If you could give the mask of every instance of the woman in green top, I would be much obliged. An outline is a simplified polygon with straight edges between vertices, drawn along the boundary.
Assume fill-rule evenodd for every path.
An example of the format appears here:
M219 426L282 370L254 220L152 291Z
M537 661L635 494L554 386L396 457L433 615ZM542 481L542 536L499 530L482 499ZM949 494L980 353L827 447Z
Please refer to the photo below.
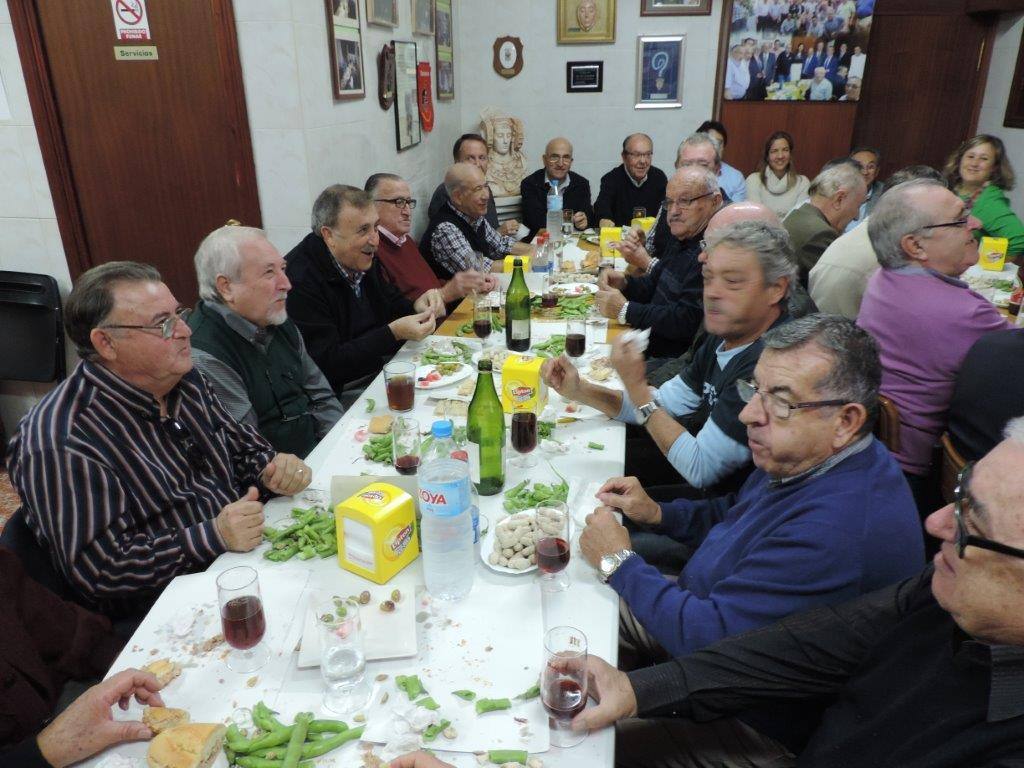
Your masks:
M974 233L979 239L983 236L1002 237L1009 240L1007 257L1019 257L1024 254L1024 224L1011 208L1006 192L1012 190L1015 180L1014 172L1006 155L1003 142L995 136L984 134L966 140L950 157L943 172L949 185L967 204L967 211L980 220L982 227Z

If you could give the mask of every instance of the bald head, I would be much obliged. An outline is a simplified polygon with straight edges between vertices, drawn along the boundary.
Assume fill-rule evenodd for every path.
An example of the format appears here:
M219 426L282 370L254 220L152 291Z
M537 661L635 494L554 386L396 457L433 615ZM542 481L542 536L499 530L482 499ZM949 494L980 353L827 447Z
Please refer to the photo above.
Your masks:
M744 221L763 221L775 225L781 225L780 219L773 211L763 204L747 201L728 204L712 216L707 225L705 232L705 236L709 235L716 231ZM702 263L706 262L706 253L702 252L698 258Z
M573 159L573 146L568 140L562 137L558 137L550 140L547 144L542 159L548 179L552 180L563 181L569 173Z
M454 207L471 218L479 218L486 214L490 194L483 171L475 165L467 162L453 164L447 169L444 181L445 188Z

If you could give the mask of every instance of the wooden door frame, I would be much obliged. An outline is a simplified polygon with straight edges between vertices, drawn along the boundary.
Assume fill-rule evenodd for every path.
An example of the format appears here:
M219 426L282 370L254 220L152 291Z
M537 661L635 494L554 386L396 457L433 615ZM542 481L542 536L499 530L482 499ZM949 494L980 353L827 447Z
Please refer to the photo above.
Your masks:
M72 171L65 133L61 120L54 86L49 68L42 27L36 0L7 0L32 113L67 261L72 280L93 266L85 225ZM227 88L224 96L232 121L231 129L242 157L237 183L241 186L249 186L258 193L250 129L246 107L235 20L231 0L206 0L210 5L214 21L213 30L218 43L222 81L239 83L239 88ZM246 224L259 227L262 221L246 222Z

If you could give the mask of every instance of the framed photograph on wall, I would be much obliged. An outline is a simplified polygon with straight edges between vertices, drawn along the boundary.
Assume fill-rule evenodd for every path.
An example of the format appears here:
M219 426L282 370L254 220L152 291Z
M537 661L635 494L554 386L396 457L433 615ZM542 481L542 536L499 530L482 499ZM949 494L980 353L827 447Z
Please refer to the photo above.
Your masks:
M711 0L641 0L641 16L674 16L697 15L711 15Z
M397 150L402 151L421 142L421 130L417 91L417 47L414 42L400 41L392 41L395 58L395 109Z
M581 62L566 62L566 89L568 93L598 93L603 91L603 61L591 61Z
M636 109L653 109L678 108L682 106L683 59L685 47L685 35L639 36L637 50Z
M393 28L398 26L398 0L366 0L366 6L367 20L369 24Z
M752 101L775 100L798 101L859 101L866 63L874 3L837 2L831 0L811 0L801 3L769 3L762 0L723 0L716 99Z
M359 23L358 5L356 0L325 0L328 28L329 54L332 71L332 81L334 100L344 100L365 97L365 77L361 35Z
M615 41L616 0L557 0L557 44L610 43Z
M411 0L412 4L412 8L413 30L414 34L431 35L435 34L434 7L434 0Z
M439 101L448 101L454 99L455 92L453 37L452 0L435 0L435 48L437 72L437 97Z

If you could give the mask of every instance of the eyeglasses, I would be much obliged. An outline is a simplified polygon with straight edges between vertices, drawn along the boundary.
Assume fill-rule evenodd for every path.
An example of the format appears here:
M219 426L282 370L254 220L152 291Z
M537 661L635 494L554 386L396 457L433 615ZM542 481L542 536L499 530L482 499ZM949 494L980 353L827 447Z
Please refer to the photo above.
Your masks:
M191 467L196 470L209 469L209 461L206 455L196 442L190 430L175 418L169 418L162 421L162 426L170 437L182 446Z
M672 206L677 206L681 208L687 208L697 201L704 198L709 197L715 194L715 192L708 192L692 198L680 198L675 200L667 198L662 201L662 206L666 211L671 210Z
M847 405L851 401L838 399L806 402L791 403L773 393L761 391L753 382L742 380L737 380L736 385L741 400L745 403L750 403L756 393L760 395L765 409L773 417L783 421L791 417L793 410Z
M413 198L406 198L398 197L400 198L384 199L375 199L375 202L389 203L400 209L404 208L408 206L410 210L414 210L417 205L417 200Z
M567 163L573 161L573 155L563 155L551 154L547 155L547 159L552 162L563 162Z
M120 324L102 325L98 328L109 329L126 329L158 331L164 340L171 339L179 321L187 323L188 319L191 314L192 310L188 308L179 308L176 312L165 319L153 325L124 325Z
M969 491L969 478L974 465L973 461L967 463L959 473L954 491L954 516L957 527L955 546L958 555L962 560L967 546L973 546L1014 557L1024 559L1024 550L1012 547L983 537L970 534L967 529L964 520L965 516L971 513L974 504Z
M653 158L653 152L637 152L625 151L624 154L632 158L637 159L645 159L649 160Z
M924 226L920 229L925 230L948 227L952 227L961 228L967 226L969 222L969 217L966 217L952 221Z
M280 418L281 423L287 423L304 419L312 415L311 411L308 408L297 414L287 415L279 398L269 371L265 371L265 375ZM289 372L285 372L281 375L294 386L300 389L306 398L307 406L311 404L312 400L307 390L300 384L295 379Z

